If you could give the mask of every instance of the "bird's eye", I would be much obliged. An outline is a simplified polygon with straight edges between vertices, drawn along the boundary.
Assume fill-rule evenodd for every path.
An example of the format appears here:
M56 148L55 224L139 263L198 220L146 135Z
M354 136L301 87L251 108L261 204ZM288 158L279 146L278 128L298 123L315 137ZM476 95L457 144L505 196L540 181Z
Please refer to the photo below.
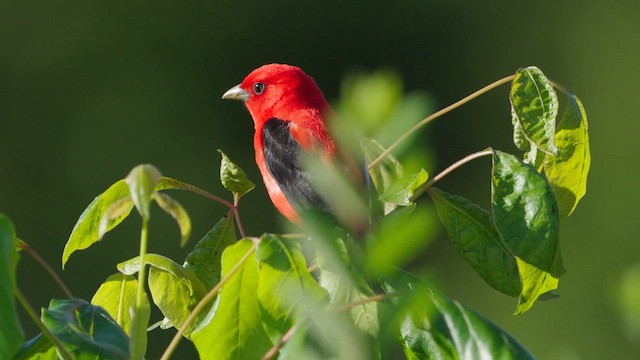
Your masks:
M253 84L253 92L257 95L259 95L264 92L264 91L266 87L264 83L260 82L257 82Z

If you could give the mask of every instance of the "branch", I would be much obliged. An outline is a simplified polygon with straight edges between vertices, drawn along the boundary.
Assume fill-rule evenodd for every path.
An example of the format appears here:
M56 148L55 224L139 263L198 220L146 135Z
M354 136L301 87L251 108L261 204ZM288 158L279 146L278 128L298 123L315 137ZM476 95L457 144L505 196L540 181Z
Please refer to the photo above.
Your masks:
M470 101L483 94L499 86L512 80L516 75L510 75L494 82L458 101L434 113L421 121L402 135L380 155L367 166L370 171L374 166L388 155L403 141L417 130L431 121Z
M293 335L294 334L296 330L296 326L294 325L285 333L278 343L273 346L273 347L269 349L261 359L262 360L268 360L272 359L277 355L280 350Z

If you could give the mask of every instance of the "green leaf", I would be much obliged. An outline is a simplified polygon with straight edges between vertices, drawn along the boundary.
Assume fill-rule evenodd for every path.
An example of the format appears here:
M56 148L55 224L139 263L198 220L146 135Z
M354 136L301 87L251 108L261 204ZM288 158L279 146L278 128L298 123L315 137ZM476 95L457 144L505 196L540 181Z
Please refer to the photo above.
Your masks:
M129 340L126 334L103 308L91 304L81 299L72 299L70 300L52 300L48 309L43 309L41 318L42 322L60 342L64 348L71 354L74 359L82 360L87 359L121 359L126 360L130 359L129 350Z
M180 327L198 302L206 293L204 285L196 275L190 270L184 268L170 259L160 255L154 254L146 254L144 258L146 264L150 265L148 282L153 301L173 326ZM135 257L117 265L118 270L124 274L131 275L139 271L140 267L139 257ZM192 324L191 329L197 324Z
M369 170L369 174L378 194L384 194L392 185L398 179L404 177L404 171L402 166L395 157L389 154ZM383 146L373 139L366 138L361 140L361 145L365 159L365 164L368 164L380 156L385 150ZM386 214L395 209L396 205L389 203L385 205L384 213Z
M218 149L218 151L222 156L220 172L221 183L225 188L239 197L251 191L256 185L248 179L245 173L241 168L231 161L228 157L222 150Z
M136 301L138 282L133 276L117 273L108 277L100 286L92 298L90 303L103 307L125 331L129 335L131 335L132 323L132 313L136 305ZM149 301L145 292L143 295L143 305L141 315L143 322L148 323L150 317L151 309ZM143 348L146 348L146 333L144 333L145 339L143 342Z
M400 309L400 315L404 314L404 320L401 324L400 330L404 348L410 359L533 359L532 355L520 344L506 332L482 316L467 308L458 302L423 284L421 280L407 273L403 273L403 279L392 285L384 284L385 290L389 293L398 293L391 300L397 304L409 300L410 305Z
M41 333L30 340L25 342L21 345L18 353L13 356L12 360L59 360L55 345L46 337Z
M381 202L403 206L407 206L412 203L411 199L415 191L428 180L428 173L422 168L418 173L402 176L394 181L379 197Z
M558 100L552 85L537 67L533 66L519 69L512 83L510 97L514 127L514 141L520 149L525 150L527 139L538 148L548 154L555 154L557 150L554 140L556 118L558 111Z
M183 267L192 270L195 275L202 281L207 290L213 288L221 279L221 257L224 249L237 241L235 232L233 212L229 211L197 244L186 258Z
M520 279L515 258L503 243L488 212L464 198L450 194L436 188L430 188L429 194L433 200L439 215L440 219L453 243L456 250L491 287L509 296L516 297L521 293Z
M368 273L375 277L380 276L394 270L397 266L404 266L421 253L433 239L437 229L435 215L432 210L423 207L417 208L414 204L407 207L398 208L381 219L377 230L370 233L367 242L368 246L364 260L364 266Z
M270 234L266 234L261 237L256 253L256 257L259 263L259 270L258 297L262 322L273 343L280 340L283 334L291 327L301 308L305 307L305 301L313 300L320 301L327 295L313 278L309 272L299 244L293 240Z
M153 197L161 208L175 219L180 229L181 237L180 246L184 246L188 240L191 233L191 221L188 214L182 205L168 195L158 192L156 192Z
M555 136L555 141L558 148L558 154L554 156L549 155L545 157L544 166L544 172L555 193L561 219L568 217L575 209L579 201L586 193L587 178L591 161L589 142L587 117L582 103L575 95L568 93L568 104L558 126Z
M159 170L151 164L143 164L137 166L132 169L125 179L125 181L129 188L131 196L138 211L143 218L150 218L150 206L152 197L156 190L155 189L162 176Z
M201 359L260 359L272 345L260 321L257 292L258 284L258 264L255 257L249 257L232 277L224 285L218 297L217 303L210 311L208 318L211 318L210 322L192 333L191 337L197 349ZM224 277L253 246L252 240L240 240L239 242L226 248L222 256L222 273Z
M516 314L522 313L528 310L539 296L557 288L559 278L564 271L559 247L559 222L557 206L553 192L545 178L533 168L512 155L495 150L493 157L492 186L492 209L495 226L506 248L516 257L522 288Z
M14 292L16 284L16 268L18 260L18 254L16 246L16 241L15 230L10 219L3 214L0 214L0 317L2 320L0 335L0 358L10 358L18 349L24 339L24 336L19 321L15 304Z
M105 214L107 214L111 205L125 198L130 196L129 189L124 179L115 183L104 192L96 197L87 207L78 219L64 248L62 259L63 270L70 255L76 251L85 249L101 239L100 225ZM122 211L120 216L108 222L104 229L103 233L110 231L122 221L129 213L133 207L133 204L127 211Z
M114 202L107 208L100 222L98 230L98 235L101 239L109 230L113 228L127 217L134 206L133 200L130 195L125 197Z

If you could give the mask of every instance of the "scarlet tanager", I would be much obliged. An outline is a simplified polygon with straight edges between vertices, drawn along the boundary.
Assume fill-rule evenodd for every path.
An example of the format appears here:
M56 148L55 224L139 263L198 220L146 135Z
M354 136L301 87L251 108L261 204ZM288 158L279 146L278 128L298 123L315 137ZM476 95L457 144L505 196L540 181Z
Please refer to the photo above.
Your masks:
M335 144L328 131L326 120L331 110L323 94L312 78L297 67L283 64L268 64L254 70L238 85L225 92L221 99L234 99L243 100L253 119L255 131L254 137L255 159L269 195L276 208L288 219L294 223L300 224L300 213L309 209L326 210L326 206L320 197L311 186L311 175L303 167L304 155L313 154L327 160L334 158Z

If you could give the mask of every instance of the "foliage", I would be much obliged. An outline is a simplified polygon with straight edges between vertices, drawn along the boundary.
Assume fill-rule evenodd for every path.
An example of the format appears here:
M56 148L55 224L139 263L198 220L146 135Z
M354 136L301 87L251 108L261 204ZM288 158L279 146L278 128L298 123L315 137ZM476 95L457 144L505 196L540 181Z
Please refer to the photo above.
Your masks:
M396 133L424 111L420 95L402 96L402 82L391 72L381 72L369 77L350 77L337 113L342 119L339 140L343 148L359 152L368 170L366 185L337 167L324 167L315 184L334 213L303 213L305 235L281 234L245 235L239 213L240 198L255 186L221 150L220 179L233 198L230 202L189 184L164 176L153 165L140 165L95 198L80 216L61 255L63 268L73 253L89 248L130 215L134 206L142 219L139 256L116 265L119 273L108 276L89 303L81 299L53 300L39 318L15 285L15 270L19 249L28 247L17 238L9 219L0 215L0 240L2 276L0 357L19 359L141 359L145 356L152 301L165 317L157 325L179 329L162 358L167 360L182 338L192 342L202 359L326 359L356 359L387 358L403 354L408 359L523 359L534 358L519 342L487 319L435 289L423 279L402 270L433 241L438 217L457 251L487 284L501 293L517 299L515 314L527 312L540 298L553 298L564 270L560 252L559 223L573 212L585 193L590 161L586 114L579 98L568 92L565 112L556 126L559 102L552 84L537 67L527 67L482 89L478 94L512 81L510 96L514 145L524 152L522 158L500 150L488 149L468 155L432 178L424 167L408 170L391 152L437 115L428 117L403 134ZM182 263L158 254L147 253L150 207L155 203L178 223L181 247L186 244L191 232L191 221L185 209L166 192L170 190L187 190L226 205L230 209L197 244ZM468 162L484 156L492 156L490 212L464 198L434 187L444 176ZM15 300L17 298L43 332L25 343L17 315ZM427 193L436 209L422 200ZM318 164L311 162L307 166L319 172Z

